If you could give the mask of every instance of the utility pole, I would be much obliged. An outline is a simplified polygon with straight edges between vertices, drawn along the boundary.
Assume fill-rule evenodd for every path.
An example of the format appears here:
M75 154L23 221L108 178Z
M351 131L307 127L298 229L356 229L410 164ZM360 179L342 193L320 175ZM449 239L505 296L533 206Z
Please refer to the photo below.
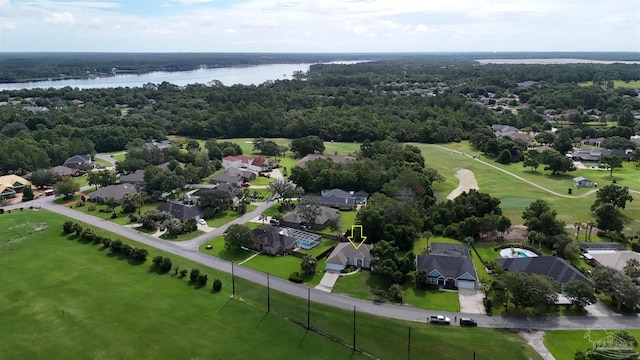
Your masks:
M307 306L308 304L307 315L307 329L310 329L310 288L308 288L308 301Z
M232 297L235 297L235 285L234 268L234 264L232 260L231 262L231 266L232 284Z
M267 272L267 284L268 292L267 296L268 308L268 312L270 312L270 276Z
M353 351L357 350L356 349L356 308L354 305L353 314Z

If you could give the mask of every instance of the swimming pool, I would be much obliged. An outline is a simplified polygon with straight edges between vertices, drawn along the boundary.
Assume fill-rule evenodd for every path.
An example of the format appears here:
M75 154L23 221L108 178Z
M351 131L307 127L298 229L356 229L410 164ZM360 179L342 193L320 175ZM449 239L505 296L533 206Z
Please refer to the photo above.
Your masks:
M310 249L318 245L318 243L317 241L313 241L307 240L300 239L296 240L297 245L305 249Z
M509 247L511 248L507 248L500 250L500 253L501 257L506 258L524 258L537 257L538 255L533 252L532 251L516 247Z

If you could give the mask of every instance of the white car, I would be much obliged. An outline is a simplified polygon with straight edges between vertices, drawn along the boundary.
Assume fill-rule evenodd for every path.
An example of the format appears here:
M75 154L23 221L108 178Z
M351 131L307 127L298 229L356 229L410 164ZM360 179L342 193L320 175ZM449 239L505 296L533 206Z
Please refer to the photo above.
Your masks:
M429 321L429 323L435 324L450 325L450 318L442 315L433 315L435 316L430 316Z
M206 221L203 219L199 219L198 221L200 225L207 225Z

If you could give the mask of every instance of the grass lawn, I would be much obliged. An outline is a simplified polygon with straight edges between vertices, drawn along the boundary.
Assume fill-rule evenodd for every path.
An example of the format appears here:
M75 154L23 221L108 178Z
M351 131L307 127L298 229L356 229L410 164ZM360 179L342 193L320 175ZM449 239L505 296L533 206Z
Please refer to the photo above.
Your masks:
M298 272L301 273L301 261L302 259L292 255L272 256L264 254L260 254L244 263L243 265L283 279L288 279L290 274L294 272ZM304 283L310 286L315 286L320 282L325 265L319 263L315 274L304 276L303 275Z
M251 184L257 186L265 186L275 181L275 178L258 176L255 180L250 181Z
M45 211L24 212L0 215L0 266L7 269L19 269L20 282L10 277L0 278L0 321L12 325L0 328L0 353L7 358L99 358L174 359L187 357L197 359L227 358L246 359L308 358L310 354L319 359L365 359L344 345L339 345L275 314L287 313L292 321L307 322L306 302L271 290L271 314L266 313L266 289L241 279L235 279L240 302L230 298L231 280L229 275L151 248L149 259L159 255L171 258L174 265L184 269L198 268L212 279L220 278L224 284L221 293L212 294L207 287L196 289L185 280L170 273L162 275L150 270L150 260L141 265L131 265L125 260L109 256L97 246L67 239L61 235L62 224L67 218ZM417 359L427 353L439 354L440 359L470 358L475 350L477 359L542 359L515 334L495 329L465 329L453 327L434 327L422 324L390 320L357 313L357 346L378 358L391 359L407 352L407 329L412 327L410 356ZM311 327L351 344L353 313L317 304L311 301ZM114 235L95 228L97 234L117 239ZM124 241L136 247L146 247L130 241Z
M590 330L588 338L584 338L587 333L587 329L583 330L560 330L546 331L544 337L544 344L556 359L572 359L577 349L578 350L585 351L594 347L589 341L589 337L593 341L597 341L606 337L607 333L605 330ZM628 330L631 335L640 340L640 329ZM636 347L635 351L640 352L640 347ZM610 330L609 333L615 333L615 330Z
M229 250L225 249L224 236L222 235L212 239L204 244L200 245L199 250L201 252L208 254L237 263L241 262L249 257L255 253L249 251L243 250ZM207 250L206 247L209 245L213 246L211 250Z
M457 292L447 291L414 289L415 282L411 276L403 285L404 291L404 299L407 304L420 308L456 312L460 310L458 296ZM391 284L387 281L376 276L366 270L362 270L357 273L352 275L340 277L333 289L333 293L342 293L354 297L367 300L375 300L373 293L374 288L387 291Z
M236 211L230 210L226 210L219 213L212 219L207 219L207 224L211 227L217 228L222 226L229 222L244 215ZM254 205L247 205L247 212L250 212L257 207Z
M309 250L305 250L303 249L299 250L300 253L307 254L314 256L318 256L319 255L323 252L336 245L340 242L339 241L326 238L322 238L322 243L313 248Z
M78 195L74 195L74 196L68 198L62 197L57 197L54 201L55 204L61 205L65 204L79 201L82 198Z
M109 162L101 159L95 159L95 164L105 166L108 167L113 165Z
M357 213L357 211L353 210L340 210L339 212L341 220L342 230L344 232L351 229L351 226L356 223L355 222ZM367 229L363 229L364 232Z
M117 206L113 209L118 215L118 217L114 219L111 218L113 212L100 212L101 209L106 209L108 205L100 204L93 204L97 208L94 210L89 210L91 203L86 201L84 206L78 207L74 206L74 209L82 211L90 215L98 217L107 220L111 221L120 225L125 225L130 223L128 220L128 214L122 214L122 206ZM161 205L162 205L162 202L155 202L143 205L140 209L140 214L146 211L155 209Z
M172 241L184 241L193 239L201 235L205 234L206 233L200 230L196 230L189 233L175 236L170 235L166 233L160 236L161 239Z

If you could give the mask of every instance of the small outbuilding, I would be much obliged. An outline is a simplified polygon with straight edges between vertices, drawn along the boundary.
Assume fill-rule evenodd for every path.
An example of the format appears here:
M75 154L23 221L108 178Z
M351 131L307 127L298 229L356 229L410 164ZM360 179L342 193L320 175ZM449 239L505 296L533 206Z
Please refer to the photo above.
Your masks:
M573 178L574 186L579 187L577 188L584 187L591 187L593 186L593 182L590 180L586 178L579 176L581 177L577 177Z

